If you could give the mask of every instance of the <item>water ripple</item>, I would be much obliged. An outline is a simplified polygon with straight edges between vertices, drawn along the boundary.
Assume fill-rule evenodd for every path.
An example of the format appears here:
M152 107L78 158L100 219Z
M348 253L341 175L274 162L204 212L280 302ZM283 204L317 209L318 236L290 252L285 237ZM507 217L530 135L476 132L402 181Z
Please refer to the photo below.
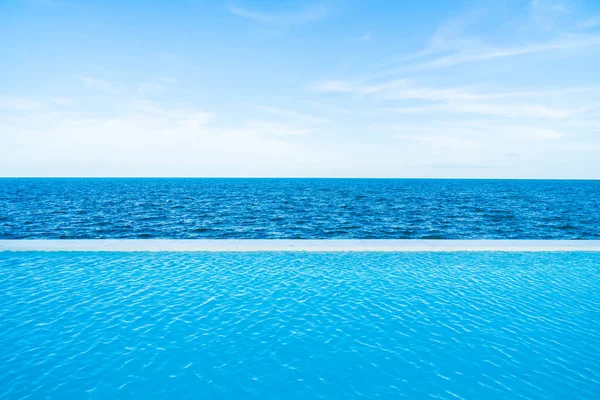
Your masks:
M156 238L178 238L317 239L338 238L381 239L600 239L600 181L434 180L379 179L0 179L0 239L40 238L47 239Z
M600 253L47 253L0 253L0 398L301 398L397 398L478 399L599 398L600 390Z

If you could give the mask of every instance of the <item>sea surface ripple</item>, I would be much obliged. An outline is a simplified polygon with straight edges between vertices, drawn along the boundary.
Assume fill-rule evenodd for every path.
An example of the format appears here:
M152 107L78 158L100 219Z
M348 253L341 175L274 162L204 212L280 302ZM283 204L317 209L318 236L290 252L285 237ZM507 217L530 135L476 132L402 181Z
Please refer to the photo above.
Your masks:
M226 238L267 239L569 239L600 239L600 181L463 180L375 179L0 179L0 239L84 239L123 238L222 239Z
M2 252L0 262L0 398L113 399L189 398L220 399L348 399L352 398L387 399L600 399L600 253L184 253Z

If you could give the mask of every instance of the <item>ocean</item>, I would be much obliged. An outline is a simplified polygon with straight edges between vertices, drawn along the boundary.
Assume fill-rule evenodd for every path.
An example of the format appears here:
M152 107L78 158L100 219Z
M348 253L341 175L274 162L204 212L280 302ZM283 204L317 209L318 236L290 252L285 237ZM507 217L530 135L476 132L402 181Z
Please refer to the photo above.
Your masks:
M236 239L600 239L600 181L533 180L312 179L17 179L0 178L0 239L104 239L109 238Z

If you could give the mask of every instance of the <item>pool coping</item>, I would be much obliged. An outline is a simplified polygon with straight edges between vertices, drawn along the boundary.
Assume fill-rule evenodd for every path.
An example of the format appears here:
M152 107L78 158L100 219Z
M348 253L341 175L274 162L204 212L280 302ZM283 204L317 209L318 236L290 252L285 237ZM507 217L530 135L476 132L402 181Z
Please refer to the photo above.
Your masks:
M311 252L455 252L459 251L478 252L498 251L515 252L600 252L600 240L437 240L405 239L329 239L321 240L299 239L268 239L264 240L246 239L145 239L43 240L22 239L24 240L0 240L0 252L5 251L101 251L124 252L296 252L300 251Z

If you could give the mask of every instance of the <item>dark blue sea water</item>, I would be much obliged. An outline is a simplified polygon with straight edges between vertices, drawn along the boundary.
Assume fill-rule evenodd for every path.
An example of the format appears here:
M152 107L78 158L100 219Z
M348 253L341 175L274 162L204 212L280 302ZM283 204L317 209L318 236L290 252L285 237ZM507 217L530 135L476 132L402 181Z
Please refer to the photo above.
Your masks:
M2 253L0 260L0 398L105 399L355 399L600 399L600 253L92 253Z
M257 239L300 238L324 239L332 238L511 239L600 239L600 181L442 180L372 179L0 179L0 239L35 238L59 239L132 238L253 238Z

